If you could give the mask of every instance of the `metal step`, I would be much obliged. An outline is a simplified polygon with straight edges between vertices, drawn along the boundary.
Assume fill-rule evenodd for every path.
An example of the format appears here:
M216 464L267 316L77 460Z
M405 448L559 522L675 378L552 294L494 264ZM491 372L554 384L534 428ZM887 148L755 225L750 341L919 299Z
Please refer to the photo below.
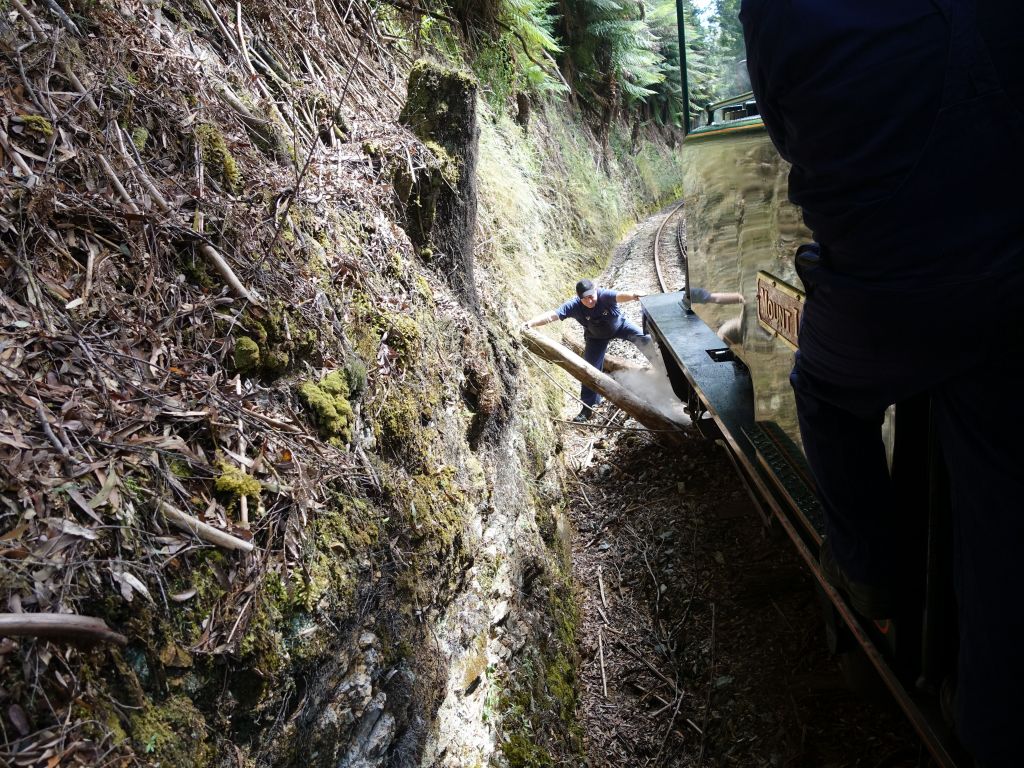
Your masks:
M819 544L825 533L823 509L814 490L814 484L809 467L804 456L796 444L775 422L759 421L751 427L744 427L743 432L754 448L759 462L787 502L789 507L796 512L799 521L814 540Z

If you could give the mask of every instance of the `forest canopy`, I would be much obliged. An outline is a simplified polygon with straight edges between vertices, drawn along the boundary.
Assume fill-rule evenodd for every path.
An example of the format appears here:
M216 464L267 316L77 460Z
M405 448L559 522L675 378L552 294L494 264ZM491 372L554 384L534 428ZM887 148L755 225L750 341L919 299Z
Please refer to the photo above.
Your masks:
M429 3L382 0L399 12L420 17L420 29L426 34L446 22L468 43L479 78L489 84L488 98L499 108L516 93L537 94L566 91L604 124L618 115L629 114L667 125L681 126L682 95L677 7L683 6L691 116L695 116L707 103L748 90L742 35L738 19L739 0L505 0L447 0Z

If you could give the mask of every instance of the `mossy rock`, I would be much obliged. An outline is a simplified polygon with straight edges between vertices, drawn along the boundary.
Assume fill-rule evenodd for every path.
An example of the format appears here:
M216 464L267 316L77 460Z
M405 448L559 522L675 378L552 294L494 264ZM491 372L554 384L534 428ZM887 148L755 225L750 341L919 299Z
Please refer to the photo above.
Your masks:
M351 609L363 563L380 536L379 526L373 517L372 509L365 501L340 493L334 493L332 502L319 509L311 524L312 535L307 544L304 565L305 580L295 591L295 601L307 611L328 609L345 612Z
M556 764L548 750L537 744L533 737L529 734L518 732L514 732L501 745L501 750L511 768L549 768Z
M420 465L426 458L429 446L437 436L436 430L425 425L432 421L435 402L424 394L423 387L408 382L389 390L373 426L378 442L384 452L406 459L412 467Z
M510 765L525 768L555 764L551 756L552 751L571 764L582 763L583 747L581 726L577 717L579 682L578 678L579 656L576 645L580 614L569 579L560 573L556 564L553 573L550 567L538 579L543 585L535 594L547 594L548 605L543 627L538 627L535 631L544 633L545 641L528 647L505 680L506 686L498 697L497 708L505 736L501 749Z
M174 606L168 618L169 629L165 634L172 636L181 646L186 648L198 642L203 632L203 624L214 608L228 592L229 582L228 576L232 565L227 555L216 549L205 549L190 554L175 565L176 572L169 577L169 590L172 594L195 590L193 597L186 602Z
M425 60L418 60L410 71L408 83L408 96L399 118L400 122L410 127L417 136L425 141L443 141L453 124L465 119L465 104L468 98L475 98L477 84L472 75Z
M397 352L402 360L409 366L415 362L415 355L419 350L422 333L419 323L410 316L389 313L381 316L383 325L385 325L388 335L387 339L389 346Z
M214 290L217 286L217 282L210 272L206 261L192 252L179 253L176 265L189 283L199 288L204 292Z
M299 325L302 320L289 323L287 311L282 304L278 303L267 309L252 307L242 315L240 325L248 333L235 338L234 368L238 373L259 375L272 380L287 371L295 361L295 353L300 350L308 355L315 349L316 331L301 331ZM300 340L299 346L290 338L292 326Z
M344 370L346 379L348 386L351 400L357 400L366 390L368 372L365 363L357 356L346 363Z

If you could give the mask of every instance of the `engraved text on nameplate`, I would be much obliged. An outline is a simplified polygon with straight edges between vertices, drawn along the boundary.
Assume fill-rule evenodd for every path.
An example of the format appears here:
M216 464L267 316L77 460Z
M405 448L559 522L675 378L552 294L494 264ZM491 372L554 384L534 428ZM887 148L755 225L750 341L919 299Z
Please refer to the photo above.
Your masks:
M803 306L803 293L797 289L765 272L759 272L757 282L757 309L759 323L766 329L785 340L792 347L797 348L799 324Z

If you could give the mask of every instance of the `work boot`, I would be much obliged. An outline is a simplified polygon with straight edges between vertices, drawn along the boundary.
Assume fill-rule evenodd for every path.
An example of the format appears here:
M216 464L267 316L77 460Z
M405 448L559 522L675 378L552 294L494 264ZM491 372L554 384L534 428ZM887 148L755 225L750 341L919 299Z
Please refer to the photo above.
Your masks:
M896 602L894 592L887 586L871 585L851 580L841 569L836 561L828 539L824 539L819 552L819 563L826 580L839 591L845 595L853 608L861 615L869 619L883 619L892 617L895 612Z
M575 423L581 423L589 421L593 416L595 410L591 407L585 405L577 415L571 421Z

